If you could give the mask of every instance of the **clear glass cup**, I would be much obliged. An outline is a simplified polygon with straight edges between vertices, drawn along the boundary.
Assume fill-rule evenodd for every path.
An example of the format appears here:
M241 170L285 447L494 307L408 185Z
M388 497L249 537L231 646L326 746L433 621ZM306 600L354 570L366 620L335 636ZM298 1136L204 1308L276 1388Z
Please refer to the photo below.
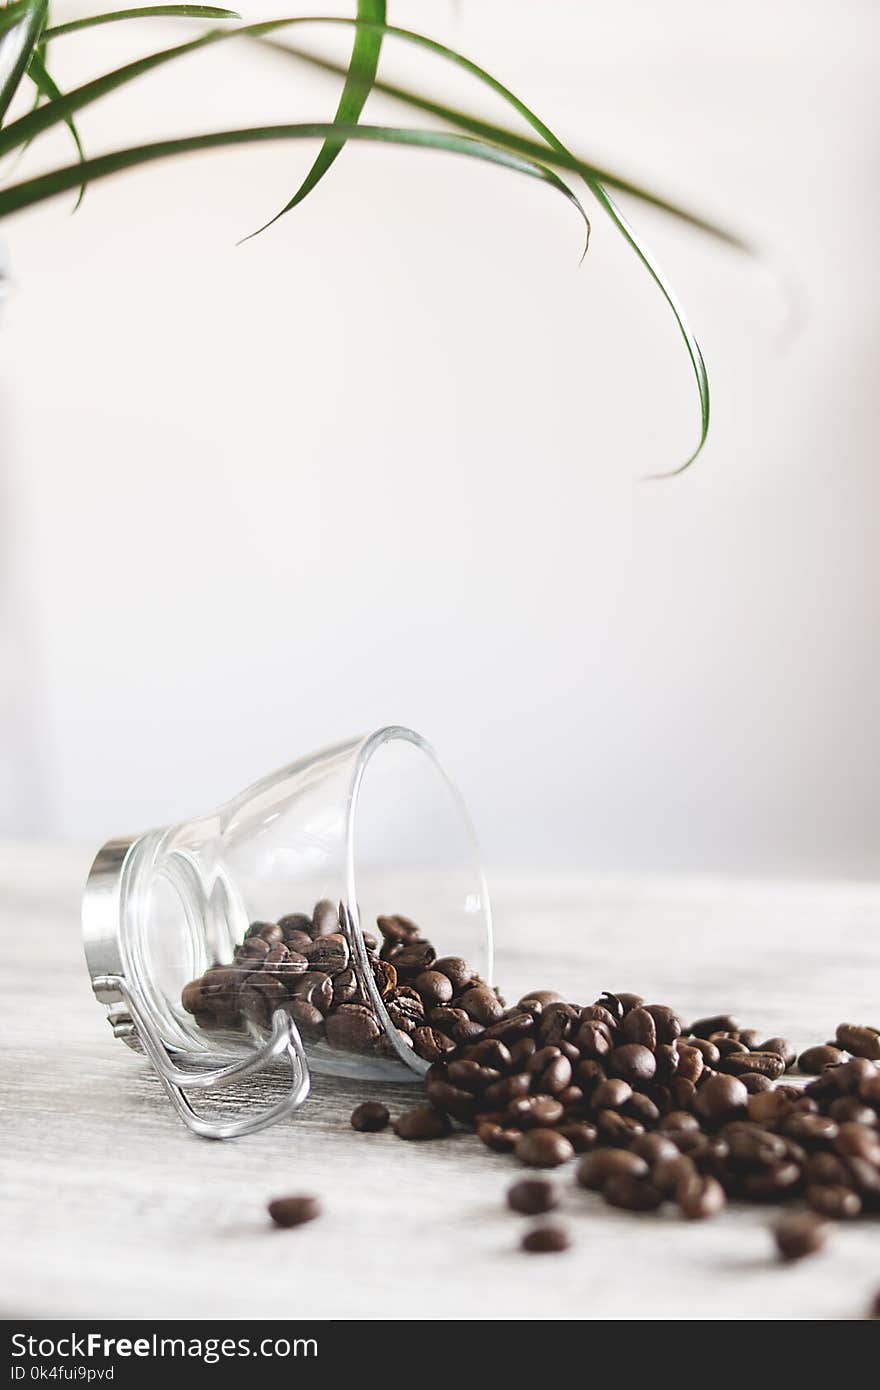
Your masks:
M116 1034L147 1053L185 1123L205 1137L233 1137L272 1123L306 1099L311 1070L369 1080L421 1078L443 1042L431 1019L453 1026L455 1016L442 1014L465 990L492 980L492 913L473 828L463 803L427 742L406 727L387 727L303 758L259 782L216 811L189 821L104 845L93 864L83 898L83 928L89 974ZM191 1097L242 1081L282 1059L288 1062L291 1077L281 1099L257 1113L209 1115Z

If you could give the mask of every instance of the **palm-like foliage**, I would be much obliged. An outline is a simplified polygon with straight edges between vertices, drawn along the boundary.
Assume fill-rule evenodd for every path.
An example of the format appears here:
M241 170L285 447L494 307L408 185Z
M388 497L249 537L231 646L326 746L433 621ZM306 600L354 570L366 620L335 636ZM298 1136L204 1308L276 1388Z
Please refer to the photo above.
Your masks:
M416 149L446 151L499 166L540 181L566 197L580 213L589 236L587 215L567 179L578 177L649 272L673 312L691 362L699 394L700 428L697 447L676 473L691 464L705 442L709 424L709 386L702 355L679 302L656 262L608 192L612 186L740 249L748 249L737 237L703 218L571 152L534 112L491 74L461 54L421 34L387 24L386 0L357 0L357 17L299 16L246 25L228 23L239 18L233 11L198 5L155 5L107 12L53 26L49 23L48 0L10 0L0 11L0 155L26 149L37 136L63 123L71 133L76 155L74 163L0 188L0 218L69 190L78 188L80 201L87 185L121 170L191 151L269 140L322 140L320 150L305 178L271 222L291 211L316 188L348 141L390 143ZM121 149L96 157L86 157L74 120L80 109L144 74L196 50L235 38L248 38L300 62L305 61L343 75L344 85L333 120L226 130ZM99 25L152 16L225 21L223 28L206 28L196 37L138 59L63 94L51 76L49 58L52 45L66 35ZM420 48L463 70L506 102L533 133L528 136L378 79L380 51L387 38ZM278 32L308 24L352 29L352 52L347 70L277 40ZM363 124L360 119L366 100L373 89L436 117L444 128L433 130ZM16 119L7 118L13 97L26 79L34 86L35 100L30 110Z

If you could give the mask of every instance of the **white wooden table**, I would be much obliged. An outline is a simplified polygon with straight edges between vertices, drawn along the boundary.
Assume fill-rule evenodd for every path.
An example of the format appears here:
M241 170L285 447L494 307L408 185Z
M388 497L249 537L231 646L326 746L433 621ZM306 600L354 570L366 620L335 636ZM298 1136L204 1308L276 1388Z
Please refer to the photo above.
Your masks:
M506 1211L503 1194L517 1169L512 1159L492 1155L470 1134L423 1146L351 1131L347 1117L364 1089L320 1079L300 1116L252 1138L219 1144L192 1138L177 1120L147 1063L113 1039L87 981L79 940L79 892L90 856L72 851L0 846L0 924L3 958L0 1314L7 1317L226 1317L833 1318L859 1316L880 1284L880 1221L874 1219L836 1230L828 1252L791 1268L773 1259L766 1210L734 1208L712 1223L686 1224L670 1213L638 1217L615 1211L562 1175L564 1212L576 1244L563 1256L528 1257L516 1249L523 1219ZM497 978L512 999L531 987L557 987L586 1002L603 988L637 990L691 1014L730 1010L769 1035L788 1035L800 1046L827 1038L841 1019L877 1024L880 995L880 887L849 885L736 885L716 883L607 882L498 875L491 879L498 931ZM263 1208L267 1197L293 1190L320 1193L326 1212L320 1221L289 1233L269 1229ZM410 1098L409 1087L391 1100L396 1107Z

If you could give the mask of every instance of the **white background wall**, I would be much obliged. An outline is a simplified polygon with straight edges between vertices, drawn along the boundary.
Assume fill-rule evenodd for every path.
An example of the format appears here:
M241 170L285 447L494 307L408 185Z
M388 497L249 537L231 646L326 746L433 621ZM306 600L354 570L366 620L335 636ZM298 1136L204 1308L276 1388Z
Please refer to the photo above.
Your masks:
M94 186L74 218L65 198L3 224L17 288L3 318L0 437L0 756L7 792L0 816L6 834L95 839L203 810L297 753L356 729L406 720L435 740L471 804L491 861L620 869L875 875L880 861L878 468L876 454L878 299L877 8L870 0L668 4L398 0L390 15L454 44L497 72L577 148L756 234L805 289L807 318L800 336L781 348L782 298L763 270L636 206L631 209L689 306L712 372L715 425L704 458L678 481L644 485L642 473L678 463L691 446L698 415L685 357L657 293L598 210L585 266L575 214L545 188L446 156L352 147L304 207L246 246L234 245L290 196L314 148L275 145L181 161ZM330 116L336 84L233 43L146 78L85 112L80 127L91 152L160 134ZM184 33L163 22L100 31L58 43L55 75L66 85ZM465 79L389 43L383 71L508 119ZM35 147L18 176L70 158L61 135ZM416 121L374 98L370 120ZM248 2L248 18L287 12Z

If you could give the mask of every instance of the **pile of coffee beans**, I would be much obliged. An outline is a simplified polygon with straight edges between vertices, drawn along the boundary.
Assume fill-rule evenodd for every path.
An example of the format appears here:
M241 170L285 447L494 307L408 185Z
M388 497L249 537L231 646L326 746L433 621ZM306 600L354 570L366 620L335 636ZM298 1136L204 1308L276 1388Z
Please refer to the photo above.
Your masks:
M182 989L181 1004L205 1028L242 1029L248 1021L267 1029L276 1010L288 1010L306 1040L324 1039L331 1047L353 1052L397 1056L355 966L345 908L321 899L311 914L293 913L274 922L252 922L230 965L217 963ZM504 1008L497 994L458 957L438 958L436 950L412 921L400 915L378 918L379 937L362 934L372 978L402 1044L430 1063L455 1050L459 1044L482 1034L485 1025L501 1016Z
M834 1039L798 1052L784 1037L764 1037L725 1013L685 1022L674 1009L626 992L605 992L589 1006L578 1005L549 990L532 990L511 1007L458 956L441 957L412 920L395 914L377 918L378 936L363 934L368 965L399 1042L430 1064L425 1079L427 1102L396 1117L393 1132L408 1142L448 1137L455 1123L474 1130L488 1148L536 1169L555 1169L578 1157L576 1181L619 1209L643 1213L673 1201L685 1220L713 1218L730 1199L761 1203L796 1203L773 1229L779 1256L787 1262L815 1252L826 1242L829 1219L849 1219L880 1210L880 1029L852 1023L838 1024ZM252 923L231 964L217 964L184 988L181 1004L205 1027L268 1026L276 1009L288 1010L306 1039L322 1039L338 1049L396 1055L350 951L350 926L344 908L322 899L311 913ZM545 1179L517 1182L507 1198L512 1210L533 1216L552 1211L559 1199ZM521 1245L531 1252L562 1251L570 1242L564 1227L545 1223L526 1232ZM387 1106L367 1101L353 1111L352 1127L363 1132L381 1131L391 1122ZM794 1072L813 1079L792 1085Z

